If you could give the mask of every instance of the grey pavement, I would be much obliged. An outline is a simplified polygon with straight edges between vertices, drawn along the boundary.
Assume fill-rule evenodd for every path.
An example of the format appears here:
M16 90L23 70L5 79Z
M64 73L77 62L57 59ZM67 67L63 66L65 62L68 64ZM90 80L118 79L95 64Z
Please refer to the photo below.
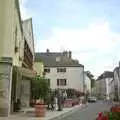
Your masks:
M61 117L65 116L74 112L83 107L82 105L77 105L77 106L69 108L64 108L63 111L47 111L46 116L42 118L40 117L35 117L35 113L34 112L24 113L24 112L17 114L12 115L9 117L0 117L0 120L51 120L56 119L56 120L60 118ZM34 111L33 107L30 111Z
M74 112L71 114L65 117L63 117L56 120L95 120L97 116L98 113L102 111L108 111L110 108L110 104L102 103L104 102L101 102L97 103L92 103L88 104L85 108L81 109L79 109L75 112Z

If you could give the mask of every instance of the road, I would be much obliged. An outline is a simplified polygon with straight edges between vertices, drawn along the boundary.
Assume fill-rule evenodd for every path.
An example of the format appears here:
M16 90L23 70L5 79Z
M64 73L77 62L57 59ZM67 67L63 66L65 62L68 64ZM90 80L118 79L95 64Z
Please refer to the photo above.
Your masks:
M70 115L63 118L58 119L60 120L95 120L96 117L99 112L102 111L109 110L109 106L110 107L108 104L102 103L98 102L100 103L91 103L87 105L87 107L80 109L77 111L71 114Z

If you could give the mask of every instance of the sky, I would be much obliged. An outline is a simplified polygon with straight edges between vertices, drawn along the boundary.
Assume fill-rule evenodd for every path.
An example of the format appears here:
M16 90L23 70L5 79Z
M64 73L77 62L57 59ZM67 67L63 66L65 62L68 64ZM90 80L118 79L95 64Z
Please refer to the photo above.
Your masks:
M119 64L120 56L120 14L119 16L120 10L120 0L19 0L20 2L21 15L22 19L26 19L30 17L32 17L33 21L33 26L35 45L35 51L38 52L45 52L47 48L48 49L52 52L57 52L67 50L71 50L72 52L72 57L79 60L80 64L82 64L85 66L85 70L87 70L91 71L93 75L98 76L105 71L109 70L113 70Z

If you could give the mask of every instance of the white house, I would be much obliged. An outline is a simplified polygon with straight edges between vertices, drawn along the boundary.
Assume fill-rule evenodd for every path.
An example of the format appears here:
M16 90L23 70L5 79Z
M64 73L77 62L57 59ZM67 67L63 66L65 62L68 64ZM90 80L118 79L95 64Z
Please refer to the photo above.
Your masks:
M86 72L84 72L84 76L85 86L85 91L91 94L91 80L89 76L88 76Z
M83 87L84 71L84 66L78 63L80 62L77 61L72 59L72 55L71 51L67 52L68 51L62 52L49 52L49 50L46 51L48 52L42 53L36 53L35 56L35 61L37 61L42 60L44 64L44 70L46 78L48 78L50 82L50 87L53 89L61 88L62 89L71 88L76 89L83 92Z
M104 99L110 99L110 86L109 85L110 83L113 79L113 72L109 71L105 71L104 73L100 75L96 81L96 94L97 94L99 98Z
M114 84L115 98L116 100L120 100L120 78L119 73L120 75L120 67L116 67L113 72L114 72Z
M114 100L115 96L115 85L114 78L110 83L109 81L109 86L110 90L109 88L110 94L109 95L111 100Z

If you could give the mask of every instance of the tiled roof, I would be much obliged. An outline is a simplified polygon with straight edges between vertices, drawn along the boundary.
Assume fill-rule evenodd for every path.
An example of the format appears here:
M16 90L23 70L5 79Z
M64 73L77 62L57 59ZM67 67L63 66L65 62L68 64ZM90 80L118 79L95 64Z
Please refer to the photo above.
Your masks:
M36 62L41 60L42 61L43 61L45 67L84 67L81 63L80 65L78 61L77 63L77 61L64 56L63 53L57 52L47 52L49 53L45 52L47 53L35 53L35 60ZM59 58L61 60L56 61L56 58Z
M109 71L106 71L98 77L97 80L100 80L104 78L113 78L113 72Z

